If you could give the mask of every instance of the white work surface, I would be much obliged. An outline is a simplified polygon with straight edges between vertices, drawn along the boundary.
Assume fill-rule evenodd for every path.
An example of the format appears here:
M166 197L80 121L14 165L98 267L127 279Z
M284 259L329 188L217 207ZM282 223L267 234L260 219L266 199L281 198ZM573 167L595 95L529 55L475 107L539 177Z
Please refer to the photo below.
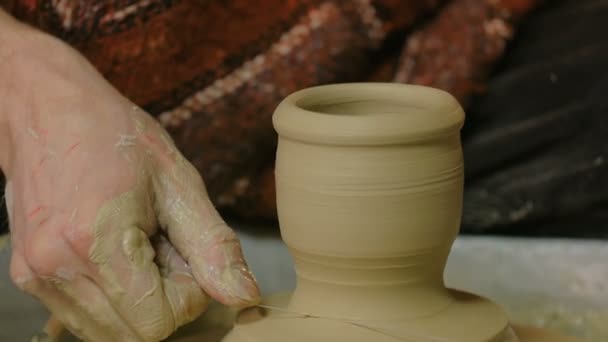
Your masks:
M603 241L490 237L464 237L457 239L450 256L445 277L449 286L468 290L493 299L505 307L515 322L553 328L584 338L590 342L608 341L608 244ZM28 341L31 336L40 331L48 315L35 301L17 291L8 281L8 268L10 247L0 249L0 341ZM264 294L283 292L292 288L295 282L291 259L284 245L276 236L260 236L240 231L245 254Z

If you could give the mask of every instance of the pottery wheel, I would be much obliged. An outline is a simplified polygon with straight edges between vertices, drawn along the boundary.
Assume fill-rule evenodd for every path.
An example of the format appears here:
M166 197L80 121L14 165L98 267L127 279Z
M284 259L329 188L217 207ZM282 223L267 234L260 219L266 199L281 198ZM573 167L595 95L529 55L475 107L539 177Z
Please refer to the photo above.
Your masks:
M287 310L290 294L281 294L265 298L260 307L245 309L237 316L234 328L225 342L235 341L268 342L276 342L276 336L291 336L290 340L294 342L306 342L310 341L327 342L355 339L382 342L409 341L414 342L468 342L472 341L529 342L581 342L579 339L560 335L543 329L523 326L514 326L506 331L499 339L493 338L482 338L470 336L463 327L469 324L484 324L480 319L480 311L485 311L487 316L498 315L503 315L502 310L492 302L478 296L454 290L455 300L454 304L444 310L444 314L432 315L432 325L442 324L441 317L450 318L444 324L454 328L450 335L461 334L462 338L456 339L446 336L429 336L420 331L425 328L425 317L410 321L394 321L362 322L312 317L293 313ZM453 321L454 313L462 318L458 323ZM328 334L327 332L339 332L339 335ZM488 331L494 331L495 327L488 327ZM251 339L251 334L255 335L256 339ZM280 320L281 324L276 324L276 320ZM488 323L494 320L488 318ZM469 312L476 312L472 316Z

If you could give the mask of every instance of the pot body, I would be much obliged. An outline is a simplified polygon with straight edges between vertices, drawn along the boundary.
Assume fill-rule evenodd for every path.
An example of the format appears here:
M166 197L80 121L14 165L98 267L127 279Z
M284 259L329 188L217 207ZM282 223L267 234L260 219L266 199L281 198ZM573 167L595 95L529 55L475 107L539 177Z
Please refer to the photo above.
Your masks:
M295 251L312 255L345 258L397 258L434 250L443 255L452 243L459 229L462 206L463 178L463 165L459 131L463 124L464 114L457 102L448 94L440 90L410 85L364 83L360 84L342 84L310 88L293 94L284 100L274 113L274 123L279 136L276 164L277 204L282 236L286 244Z

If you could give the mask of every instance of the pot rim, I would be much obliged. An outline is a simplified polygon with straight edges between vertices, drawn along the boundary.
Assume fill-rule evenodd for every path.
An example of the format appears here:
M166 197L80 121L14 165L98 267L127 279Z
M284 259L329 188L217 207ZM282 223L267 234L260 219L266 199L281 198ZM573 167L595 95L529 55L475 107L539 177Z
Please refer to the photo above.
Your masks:
M463 109L453 96L444 91L430 87L392 83L343 83L317 86L298 91L285 98L276 109L273 116L273 124L280 137L315 144L342 145L385 145L418 142L456 133L462 128L465 115ZM319 107L372 101L380 101L393 108L385 112L353 113L334 113L317 110ZM404 108L395 111L395 106Z

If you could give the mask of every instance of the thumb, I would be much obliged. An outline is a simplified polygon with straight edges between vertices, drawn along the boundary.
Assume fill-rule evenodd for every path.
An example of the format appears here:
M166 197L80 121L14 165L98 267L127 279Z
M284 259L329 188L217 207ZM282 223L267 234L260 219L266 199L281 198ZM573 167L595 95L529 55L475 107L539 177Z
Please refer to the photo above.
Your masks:
M216 210L208 197L202 178L193 166L181 156L168 175L160 175L156 185L157 209L160 224L166 229L167 235L171 243L190 266L195 279L212 298L226 305L247 306L256 304L260 299L259 291L255 280L244 259L239 241L234 231L228 227Z

